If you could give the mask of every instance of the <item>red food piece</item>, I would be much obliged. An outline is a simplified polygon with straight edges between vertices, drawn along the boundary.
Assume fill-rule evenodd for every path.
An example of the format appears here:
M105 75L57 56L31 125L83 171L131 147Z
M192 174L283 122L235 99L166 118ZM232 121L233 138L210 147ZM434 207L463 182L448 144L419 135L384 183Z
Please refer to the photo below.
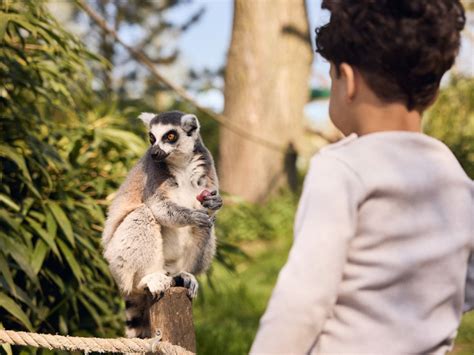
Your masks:
M203 202L205 198L206 197L212 194L211 193L211 192L207 190L203 190L200 194L196 196L196 198L199 202Z

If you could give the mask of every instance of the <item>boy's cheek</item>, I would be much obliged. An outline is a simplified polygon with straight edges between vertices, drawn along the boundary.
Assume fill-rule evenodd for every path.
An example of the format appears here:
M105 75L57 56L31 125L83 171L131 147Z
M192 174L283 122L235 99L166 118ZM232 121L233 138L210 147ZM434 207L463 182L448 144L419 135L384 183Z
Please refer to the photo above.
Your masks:
M352 132L349 132L349 126L347 121L348 117L347 116L347 112L343 109L345 108L345 104L344 100L338 100L339 97L335 94L331 93L329 105L329 114L331 121L336 127L339 130L346 135Z
M329 106L329 115L332 122L337 126L338 126L339 119L341 108L341 106L338 99L338 94L335 85L333 81L331 88Z
M335 102L335 99L331 96L329 104L329 115L332 122L339 128L338 125L339 119L338 121L339 115L339 113L337 107L338 106Z

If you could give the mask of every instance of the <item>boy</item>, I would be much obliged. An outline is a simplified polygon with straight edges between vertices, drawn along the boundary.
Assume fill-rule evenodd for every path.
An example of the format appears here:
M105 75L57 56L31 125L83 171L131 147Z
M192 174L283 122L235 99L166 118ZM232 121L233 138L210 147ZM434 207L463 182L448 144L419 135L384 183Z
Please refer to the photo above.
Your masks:
M460 44L460 34L465 22L464 11L459 0L323 0L322 6L331 12L330 22L317 30L316 51L330 62L332 83L330 109L331 120L348 137L320 151L312 160L296 217L294 243L287 262L281 272L250 353L302 353L445 354L452 346L462 312L469 254L474 250L474 186L448 148L442 143L421 133L421 115L435 100L442 76L452 66Z

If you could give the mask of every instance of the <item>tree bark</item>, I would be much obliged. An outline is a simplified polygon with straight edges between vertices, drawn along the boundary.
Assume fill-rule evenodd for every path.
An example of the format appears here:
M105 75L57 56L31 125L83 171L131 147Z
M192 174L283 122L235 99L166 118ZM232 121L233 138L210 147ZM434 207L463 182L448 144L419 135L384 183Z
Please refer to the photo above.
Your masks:
M172 287L164 293L164 296L151 305L149 312L150 322L150 331L151 337L155 336L158 329L161 333L162 339L174 345L178 345L186 349L195 353L196 349L195 333L192 310L192 303L187 294L187 289L182 287Z
M292 144L296 147L302 132L303 108L308 99L309 75L312 57L307 18L304 0L235 0L233 30L225 77L225 99L224 116L235 124L254 134L287 148ZM219 170L222 189L227 192L238 195L249 201L255 202L262 201L270 194L285 182L284 154L245 139L222 127L220 135L220 149Z

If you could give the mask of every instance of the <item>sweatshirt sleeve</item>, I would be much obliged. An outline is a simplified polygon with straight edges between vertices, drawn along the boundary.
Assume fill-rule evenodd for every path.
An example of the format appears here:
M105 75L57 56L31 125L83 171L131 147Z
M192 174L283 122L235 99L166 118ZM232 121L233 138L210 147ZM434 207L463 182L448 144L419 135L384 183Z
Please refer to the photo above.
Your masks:
M327 154L321 154L313 158L305 182L296 217L294 241L286 264L281 271L265 313L260 321L260 326L251 349L251 354L270 354L274 353L301 354L308 352L317 338L337 299L337 291L342 277L349 241L355 234L358 205L362 199L363 189L360 179L345 163Z

